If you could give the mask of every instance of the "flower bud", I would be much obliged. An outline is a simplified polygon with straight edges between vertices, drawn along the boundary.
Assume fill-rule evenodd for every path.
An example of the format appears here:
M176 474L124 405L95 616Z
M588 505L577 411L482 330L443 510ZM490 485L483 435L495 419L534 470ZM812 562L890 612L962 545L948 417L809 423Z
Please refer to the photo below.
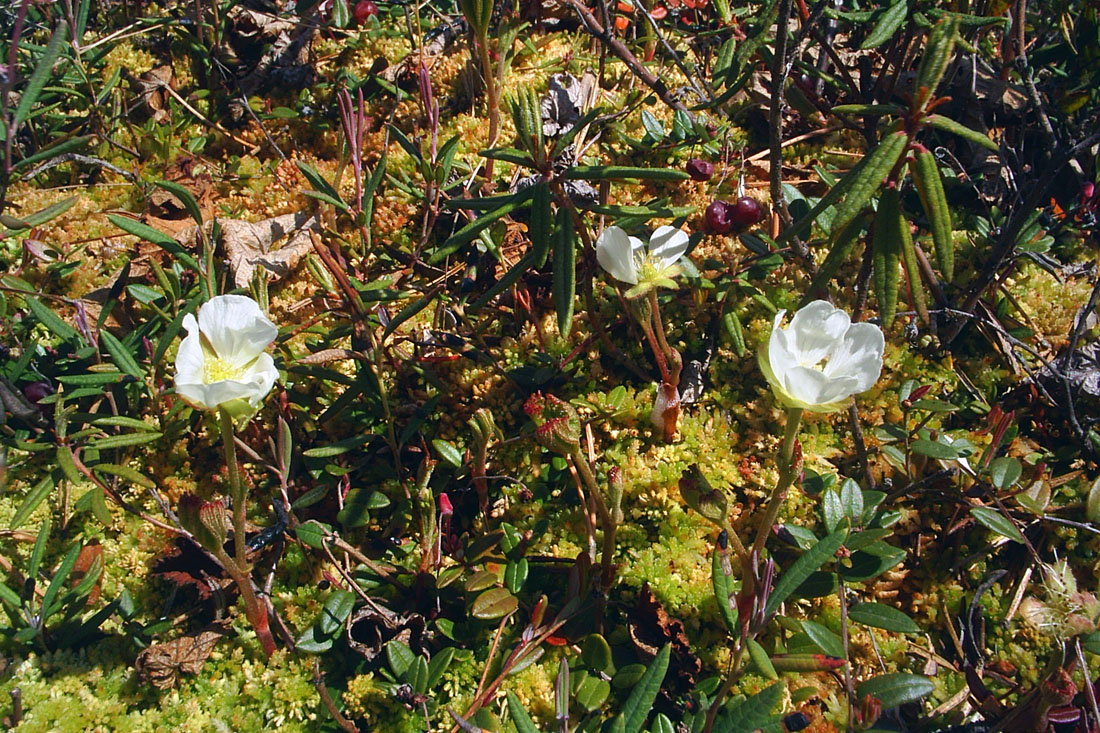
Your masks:
M535 393L525 403L524 409L536 424L535 440L547 449L569 456L580 447L581 422L578 413L570 404L554 396Z
M222 500L211 502L205 502L196 495L188 493L180 497L178 508L178 515L180 523L202 547L213 552L221 550L227 537L229 524L226 515L226 508Z
M614 466L608 472L608 506L613 518L616 522L622 522L622 517L621 503L624 490L624 483L621 470L618 466Z
M658 387L654 405L650 415L650 422L656 427L662 430L666 442L673 440L676 434L680 403L680 396L676 385L665 382Z
M679 481L679 489L686 504L707 519L720 527L726 527L728 501L726 495L722 492L713 488L703 474L698 464L693 464L684 471Z
M1069 704L1077 694L1076 684L1064 669L1058 668L1051 676L1040 684L1040 695L1044 703L1052 707Z

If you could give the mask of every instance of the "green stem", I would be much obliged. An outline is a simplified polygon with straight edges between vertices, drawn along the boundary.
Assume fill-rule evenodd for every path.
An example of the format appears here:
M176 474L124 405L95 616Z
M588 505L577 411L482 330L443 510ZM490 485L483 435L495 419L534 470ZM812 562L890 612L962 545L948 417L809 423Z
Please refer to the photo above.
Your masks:
M231 415L224 409L219 409L219 424L229 480L229 493L233 509L234 549L234 558L238 566L243 569L247 567L246 550L246 498L241 479L235 444L235 435Z
M238 587L247 617L262 644L266 658L270 658L276 648L269 626L266 609L255 593L252 584L247 556L246 529L246 497L240 474L235 445L235 438L232 418L225 409L219 409L218 417L229 479L229 493L233 507L234 557L230 557L222 549L215 553L218 558Z
M614 554L617 525L616 519L608 508L595 477L579 446L571 454L571 459L594 501L601 520L604 532L601 554L601 585L605 593L610 587L612 579L612 561Z
M751 555L757 558L761 556L772 526L777 518L788 488L795 478L792 469L792 459L795 441L797 437L803 410L798 408L788 408L786 427L783 442L778 459L780 472L779 478L769 497L762 523L758 527L756 538L752 547Z

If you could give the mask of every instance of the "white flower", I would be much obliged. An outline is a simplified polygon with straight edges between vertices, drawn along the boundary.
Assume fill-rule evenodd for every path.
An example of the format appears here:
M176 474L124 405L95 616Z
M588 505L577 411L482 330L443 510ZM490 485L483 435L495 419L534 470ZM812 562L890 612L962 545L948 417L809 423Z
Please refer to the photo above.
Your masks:
M188 333L180 345L176 359L176 391L185 401L198 408L209 410L224 408L236 419L253 414L279 377L272 358L265 350L277 336L279 330L262 312L256 302L249 297L237 295L215 296L200 307L197 320L192 314L186 315L182 324Z
M596 253L599 264L615 279L634 286L644 285L643 292L657 286L676 287L671 279L680 273L679 262L689 248L689 236L681 230L670 226L662 226L655 230L651 236L647 248L639 238L629 236L618 226L610 226L603 231L596 243Z
M866 323L852 323L848 314L825 301L817 300L799 310L785 329L780 325L786 312L782 309L776 316L767 347L759 352L759 363L777 398L787 406L817 412L829 412L843 408L850 396L870 389L879 378L883 364L884 338L881 330L875 325Z

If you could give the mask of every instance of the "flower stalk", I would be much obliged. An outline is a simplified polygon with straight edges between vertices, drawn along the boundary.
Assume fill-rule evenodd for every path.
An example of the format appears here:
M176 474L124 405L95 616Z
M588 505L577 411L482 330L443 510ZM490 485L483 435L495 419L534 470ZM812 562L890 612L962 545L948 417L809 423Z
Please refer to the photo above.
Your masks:
M247 617L258 637L268 658L275 652L275 644L268 622L266 607L255 594L250 574L251 569L247 559L246 526L246 493L241 479L235 444L235 435L232 416L223 408L218 411L219 424L229 477L229 492L233 510L234 557L230 557L219 544L214 551L215 555L238 586Z
M799 408L789 408L787 414L785 434L778 458L779 474L776 484L769 496L763 518L756 535L750 554L757 559L761 556L772 526L776 521L781 507L790 486L801 469L801 455L795 460L795 450L803 410Z

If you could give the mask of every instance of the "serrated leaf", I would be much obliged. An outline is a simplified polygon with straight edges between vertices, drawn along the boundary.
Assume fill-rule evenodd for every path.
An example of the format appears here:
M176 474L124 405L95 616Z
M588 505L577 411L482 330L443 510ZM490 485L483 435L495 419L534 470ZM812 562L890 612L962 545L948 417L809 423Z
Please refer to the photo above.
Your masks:
M864 625L899 633L914 634L921 634L921 628L907 615L901 611L882 604L871 602L855 604L848 610L848 616L850 620Z
M1025 544L1025 540L1021 532L1014 522L995 509L987 507L973 507L970 511L971 515L980 523L992 531L1018 543Z
M923 676L905 673L889 673L872 678L859 684L856 689L856 698L859 699L867 695L877 698L880 702L883 710L889 710L904 704L917 701L933 692L935 686L930 678Z

